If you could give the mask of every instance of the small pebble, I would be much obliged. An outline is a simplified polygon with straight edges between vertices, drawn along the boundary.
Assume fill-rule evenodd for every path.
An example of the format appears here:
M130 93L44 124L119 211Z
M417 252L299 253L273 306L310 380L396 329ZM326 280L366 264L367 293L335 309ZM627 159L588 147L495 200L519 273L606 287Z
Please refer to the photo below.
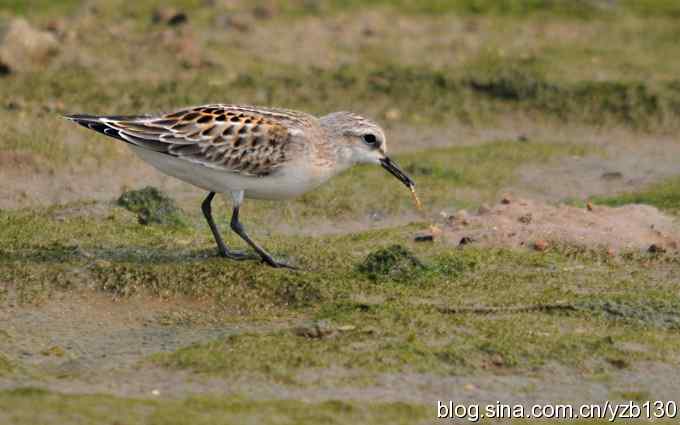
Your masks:
M415 242L433 242L434 240L434 236L430 233L425 233L421 234L417 234L414 239Z
M536 251L538 251L542 252L548 249L549 245L545 240L538 240L534 242L533 247Z
M417 242L433 242L436 238L440 237L442 233L441 229L435 225L431 225L429 231L417 234L414 239Z
M665 247L659 244L653 244L648 248L648 252L651 253L665 253L666 251Z
M474 242L474 241L471 237L467 236L465 236L460 240L459 245L460 246L462 246L470 244Z
M170 26L177 26L185 23L188 21L188 17L186 13L175 9L170 7L166 8L161 8L154 11L152 17L152 22L155 24L164 24Z

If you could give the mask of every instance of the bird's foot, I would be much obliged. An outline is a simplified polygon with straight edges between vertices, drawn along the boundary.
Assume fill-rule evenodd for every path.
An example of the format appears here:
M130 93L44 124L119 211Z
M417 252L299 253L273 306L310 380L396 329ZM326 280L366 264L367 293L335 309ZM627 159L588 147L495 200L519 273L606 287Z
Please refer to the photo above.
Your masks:
M226 258L237 261L251 260L255 260L261 257L255 254L243 251L232 251L220 250L219 253L220 257Z
M299 270L299 267L296 266L291 264L286 261L281 261L273 259L275 258L269 257L262 257L262 261L266 263L270 266L274 268L285 268L293 270Z

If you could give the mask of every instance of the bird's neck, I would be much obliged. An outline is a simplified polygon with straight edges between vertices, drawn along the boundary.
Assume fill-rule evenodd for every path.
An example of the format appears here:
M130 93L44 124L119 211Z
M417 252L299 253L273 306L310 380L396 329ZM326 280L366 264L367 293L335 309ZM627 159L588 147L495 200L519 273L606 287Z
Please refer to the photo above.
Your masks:
M351 148L347 145L343 139L345 137L340 129L333 125L329 125L324 119L325 117L320 120L321 127L324 133L324 142L318 145L316 154L320 157L328 160L332 170L329 170L332 175L338 174L353 166L353 154Z
M347 147L329 141L324 143L316 145L312 155L314 158L313 162L319 167L328 178L343 172L353 165L352 151Z

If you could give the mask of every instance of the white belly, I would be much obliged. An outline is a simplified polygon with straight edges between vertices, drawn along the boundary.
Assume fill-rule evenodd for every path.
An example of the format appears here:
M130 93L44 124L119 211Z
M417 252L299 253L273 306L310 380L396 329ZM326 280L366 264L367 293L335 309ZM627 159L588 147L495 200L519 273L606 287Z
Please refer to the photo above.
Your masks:
M192 162L134 146L129 147L143 160L162 172L198 187L212 192L223 193L243 190L245 198L258 199L277 200L294 198L316 187L325 181L329 176L321 176L303 172L305 167L298 167L290 166L270 176L257 177L243 176L225 171L214 169Z

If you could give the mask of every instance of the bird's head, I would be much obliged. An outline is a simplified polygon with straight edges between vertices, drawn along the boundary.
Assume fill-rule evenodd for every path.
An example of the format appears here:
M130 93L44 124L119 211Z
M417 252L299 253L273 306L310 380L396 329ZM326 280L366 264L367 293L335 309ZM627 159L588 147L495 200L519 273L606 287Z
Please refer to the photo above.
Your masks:
M376 123L368 119L349 112L335 112L320 118L320 122L338 151L339 160L347 166L363 163L380 165L397 178L411 190L416 186L413 180L405 174L398 165L387 156L386 137L381 127Z

